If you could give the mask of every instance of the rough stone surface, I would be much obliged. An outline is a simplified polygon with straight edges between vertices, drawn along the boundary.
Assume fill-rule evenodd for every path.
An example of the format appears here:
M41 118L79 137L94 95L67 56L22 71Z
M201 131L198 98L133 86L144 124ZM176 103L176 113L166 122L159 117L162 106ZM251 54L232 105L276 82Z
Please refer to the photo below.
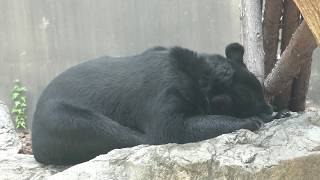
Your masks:
M3 180L41 180L46 179L47 177L57 173L65 169L66 169L66 167L48 166L43 165L35 161L33 155L19 154L14 154L10 153L0 152L0 179Z
M21 145L21 143L19 140L18 135L17 135L13 124L11 120L9 110L7 106L2 102L0 100L0 152L3 151L14 151L18 152L19 149Z
M294 114L289 118L279 119L267 124L260 130L256 132L252 132L247 130L240 130L230 134L222 135L216 138L200 142L181 145L174 144L170 144L158 146L152 146L142 145L131 148L114 150L107 154L99 156L92 160L72 167L48 178L52 180L69 179L121 179L125 180L130 179L134 180L167 179L248 179L301 179L316 180L320 179L320 112L307 112L303 114Z
M6 105L0 101L0 180L13 180L36 179L44 179L49 176L66 169L66 167L46 166L42 165L35 161L34 157L31 155L17 154L21 146L21 142L11 120L9 111Z

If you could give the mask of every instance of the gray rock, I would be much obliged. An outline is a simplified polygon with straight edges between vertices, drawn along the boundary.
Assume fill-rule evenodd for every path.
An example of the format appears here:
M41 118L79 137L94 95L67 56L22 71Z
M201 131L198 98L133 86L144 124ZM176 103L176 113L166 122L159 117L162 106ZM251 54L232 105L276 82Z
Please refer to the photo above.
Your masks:
M42 180L67 168L68 167L49 166L43 165L35 161L33 155L17 154L10 153L0 152L0 179L3 180Z
M0 154L2 150L3 151L9 151L16 152L16 154L21 146L21 142L20 142L17 134L16 133L14 126L10 117L9 109L8 108L4 103L0 101Z
M43 179L46 177L50 176L67 168L67 167L50 166L46 166L42 165L35 161L34 157L31 155L17 154L21 146L21 142L17 134L13 124L11 120L9 111L6 105L0 101L0 180L13 180L36 179Z
M182 145L172 144L153 146L142 145L131 148L114 150L105 155L101 155L92 160L72 167L64 171L49 177L50 180L71 179L123 179L142 180L159 179L163 180L174 179L277 179L320 179L320 112L307 112L303 114L294 114L289 118L277 120L267 124L257 132L253 132L246 130L242 130L229 134L222 135L216 138L196 143L191 143Z

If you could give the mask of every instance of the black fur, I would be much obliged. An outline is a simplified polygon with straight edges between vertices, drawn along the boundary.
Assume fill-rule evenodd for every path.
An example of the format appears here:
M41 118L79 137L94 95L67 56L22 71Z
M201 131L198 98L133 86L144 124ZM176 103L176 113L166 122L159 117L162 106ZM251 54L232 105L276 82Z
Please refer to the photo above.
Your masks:
M246 66L243 61L244 50L243 46L238 43L232 43L228 45L225 50L225 54L228 59L232 59L234 61L238 62L238 64L246 67Z
M239 68L239 56L231 56L227 59L219 55L213 55L199 54L190 50L179 47L169 48L156 47L136 56L117 58L106 57L93 60L80 64L69 69L53 80L43 92L38 102L34 117L32 128L33 153L37 161L47 164L71 164L83 162L114 149L144 144L187 143L211 138L243 128L256 131L262 123L270 121L272 112L264 100L261 86L255 77L247 69ZM227 54L234 53L232 47Z

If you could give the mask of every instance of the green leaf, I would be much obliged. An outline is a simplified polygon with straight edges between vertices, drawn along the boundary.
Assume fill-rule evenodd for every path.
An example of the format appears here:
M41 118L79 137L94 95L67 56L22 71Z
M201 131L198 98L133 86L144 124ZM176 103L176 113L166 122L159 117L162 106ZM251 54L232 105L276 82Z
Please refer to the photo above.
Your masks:
M17 112L17 114L22 114L23 112L23 110L22 109L18 109Z
M12 100L15 100L19 97L19 93L15 92L13 93L12 94Z
M18 86L14 86L12 93L13 92L14 93L19 91L19 87Z
M21 99L23 102L26 102L26 97L24 96L22 96Z
M24 92L28 90L24 87L21 87L20 90Z
M20 123L16 123L16 125L18 129L21 128L25 128L25 126L24 125Z
M18 101L13 102L15 103L15 107L17 107L21 105L22 104Z
M16 113L20 110L19 109L13 108L11 111L11 113Z
M26 126L26 125L24 121L19 121L15 124L17 124L17 128L24 128L25 130Z
M24 87L19 86L16 90L21 93L21 92L25 92L26 90L26 88Z

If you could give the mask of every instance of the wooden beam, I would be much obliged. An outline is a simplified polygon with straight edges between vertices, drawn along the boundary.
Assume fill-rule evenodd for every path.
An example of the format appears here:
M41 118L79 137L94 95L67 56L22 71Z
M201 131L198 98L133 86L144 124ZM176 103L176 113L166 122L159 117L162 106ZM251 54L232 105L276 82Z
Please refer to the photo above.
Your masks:
M279 31L281 24L281 19L283 7L283 0L275 0L271 1L267 1L265 2L265 6L263 22L263 44L265 55L264 53L265 77L271 72L271 71L275 64L277 60L277 54L279 39Z
M294 1L299 9L309 27L313 34L313 35L315 38L318 45L319 47L320 45L320 0L294 0Z
M241 0L241 41L243 45L245 50L244 57L244 62L247 66L250 71L256 76L261 83L263 83L264 75L264 52L263 47L262 24L262 12L260 2L262 1L252 0Z
M299 26L293 35L287 47L283 53L282 52L281 58L276 64L271 73L267 77L264 82L266 93L269 95L276 95L280 93L287 87L289 82L299 74L301 69L301 66L306 63L306 61L311 59L305 58L305 57L310 55L317 46L315 39L307 25L304 20Z

